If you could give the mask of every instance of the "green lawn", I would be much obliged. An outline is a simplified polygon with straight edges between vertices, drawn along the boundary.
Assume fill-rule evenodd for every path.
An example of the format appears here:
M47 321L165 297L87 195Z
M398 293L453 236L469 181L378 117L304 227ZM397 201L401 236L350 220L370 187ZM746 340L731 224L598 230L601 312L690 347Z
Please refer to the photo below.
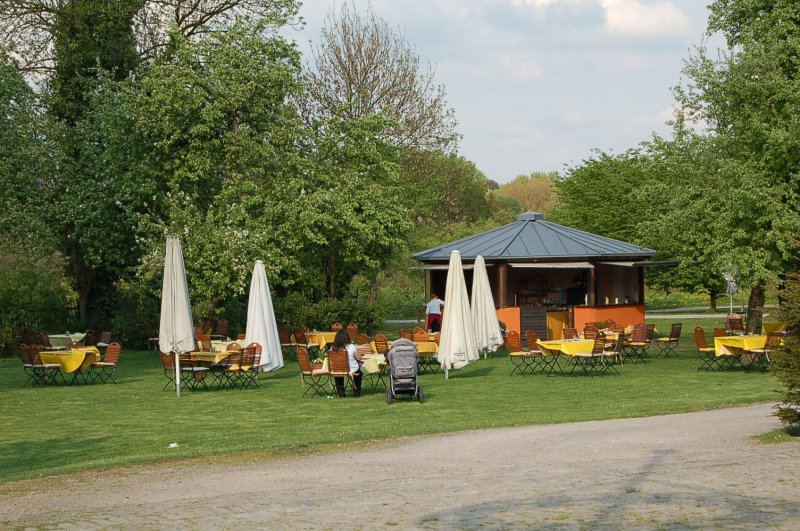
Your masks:
M280 371L263 375L258 389L221 391L185 391L179 400L173 390L161 391L165 381L157 354L124 350L117 376L118 384L37 388L23 387L24 377L18 359L0 359L0 481L157 461L252 453L259 458L308 452L352 442L471 429L642 416L706 409L780 399L780 387L771 375L739 370L718 372L696 371L699 365L691 338L692 329L698 322L708 330L717 320L685 321L679 359L656 359L644 364L630 364L620 368L622 376L584 377L508 376L512 366L503 352L452 373L449 382L440 374L420 376L427 400L423 405L405 399L387 407L382 390L356 399L302 398L296 362L290 362ZM668 332L668 321L658 320L657 327ZM178 443L178 449L168 449L170 443Z

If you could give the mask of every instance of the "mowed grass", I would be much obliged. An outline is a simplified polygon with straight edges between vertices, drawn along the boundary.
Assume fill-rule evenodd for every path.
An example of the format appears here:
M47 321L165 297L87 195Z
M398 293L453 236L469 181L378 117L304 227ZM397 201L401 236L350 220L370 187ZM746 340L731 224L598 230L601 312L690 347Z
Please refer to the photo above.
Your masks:
M382 388L372 395L368 377L364 383L365 394L359 399L302 398L297 362L290 361L282 370L261 375L259 389L216 391L184 391L179 399L172 388L162 391L165 380L158 355L151 352L124 350L116 377L119 384L22 388L25 379L19 359L0 359L0 481L153 462L232 455L258 459L344 447L348 443L474 429L645 416L718 408L726 406L780 400L781 387L771 375L759 372L731 371L700 371L690 332L698 321L685 321L678 360L661 358L620 367L621 376L508 376L512 368L504 351L453 372L447 381L442 373L419 376L427 398L423 404L403 399L387 406ZM670 326L664 321L657 321L658 329L667 332Z

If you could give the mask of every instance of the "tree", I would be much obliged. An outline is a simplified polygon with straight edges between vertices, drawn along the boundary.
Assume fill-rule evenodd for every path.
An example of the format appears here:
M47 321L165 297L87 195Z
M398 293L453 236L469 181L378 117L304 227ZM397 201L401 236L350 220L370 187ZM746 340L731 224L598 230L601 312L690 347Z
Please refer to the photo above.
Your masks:
M800 339L797 332L800 327L800 277L796 272L787 276L784 288L781 293L780 319L787 324L788 329L796 331L787 336L785 342L785 347L775 352L771 355L772 360L771 371L786 388L784 400L777 412L777 416L785 423L796 426L800 425Z
M296 0L69 0L0 0L0 46L10 51L20 61L22 72L50 76L64 57L59 57L53 45L55 40L72 36L81 39L89 38L92 32L84 31L89 27L96 27L104 38L88 42L90 48L128 46L127 30L133 30L139 58L149 63L169 49L176 34L186 39L196 39L210 32L221 31L231 26L237 17L245 17L252 20L269 20L274 27L280 27L295 17L298 7ZM92 24L91 18L106 20L108 24ZM77 45L74 49L82 55L91 55L83 53ZM72 26L72 31L64 32L65 26ZM110 70L109 64L100 64ZM169 33L172 28L177 31L173 34ZM123 25L127 19L128 28Z
M474 221L488 217L490 213L488 198L488 182L484 174L470 161L460 156L433 151L406 150L402 159L402 179L405 184L405 192L403 196L418 222L429 223L439 226L455 223Z
M438 150L449 151L455 148L458 138L453 110L447 107L444 86L434 84L433 69L421 70L419 59L403 36L392 30L386 22L376 16L370 8L364 16L357 13L354 6L345 3L338 12L332 10L328 15L322 33L322 43L312 49L314 64L305 70L306 92L299 102L303 114L309 124L316 120L336 116L346 119L354 119L384 113L395 122L388 135L392 142L400 146L422 150Z
M529 175L520 175L510 182L499 187L495 193L496 197L509 197L515 199L524 211L534 211L542 213L547 213L557 199L557 190L558 174L554 172L534 172Z
M796 60L800 53L800 7L795 1L717 0L710 5L709 33L719 31L726 39L729 50L718 59L710 59L701 48L688 62L685 71L690 83L675 90L682 112L676 123L678 134L702 132L700 124L705 124L711 156L708 165L688 193L703 193L716 209L719 216L701 229L714 234L715 246L709 250L710 257L718 264L734 265L740 269L744 282L751 286L748 308L748 327L754 331L763 310L765 286L769 283L780 283L783 273L797 269L798 244L794 236L800 229L800 198L797 184L800 173L800 123L796 118L800 112L800 66Z

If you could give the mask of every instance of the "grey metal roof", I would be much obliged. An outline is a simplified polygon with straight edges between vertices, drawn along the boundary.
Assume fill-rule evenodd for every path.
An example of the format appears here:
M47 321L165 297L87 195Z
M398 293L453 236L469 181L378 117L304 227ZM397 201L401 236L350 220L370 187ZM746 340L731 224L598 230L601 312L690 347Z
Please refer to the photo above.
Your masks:
M451 242L413 254L413 258L423 262L449 260L451 250L459 250L463 259L473 259L479 255L483 256L485 260L518 260L543 261L624 258L646 259L655 255L657 251L545 221L541 213L526 212L518 216L516 222L472 236Z

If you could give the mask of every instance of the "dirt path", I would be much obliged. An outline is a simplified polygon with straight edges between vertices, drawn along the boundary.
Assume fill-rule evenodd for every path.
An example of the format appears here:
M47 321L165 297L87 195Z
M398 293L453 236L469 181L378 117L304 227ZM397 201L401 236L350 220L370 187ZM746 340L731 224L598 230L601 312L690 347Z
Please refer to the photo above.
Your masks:
M434 437L407 439L353 451L247 464L144 467L121 471L0 484L0 527L72 528L311 529L441 528L452 529L507 529L531 527L555 529L613 528L691 528L800 529L800 443L762 445L749 438L779 426L768 403L740 408L646 418L476 431Z

